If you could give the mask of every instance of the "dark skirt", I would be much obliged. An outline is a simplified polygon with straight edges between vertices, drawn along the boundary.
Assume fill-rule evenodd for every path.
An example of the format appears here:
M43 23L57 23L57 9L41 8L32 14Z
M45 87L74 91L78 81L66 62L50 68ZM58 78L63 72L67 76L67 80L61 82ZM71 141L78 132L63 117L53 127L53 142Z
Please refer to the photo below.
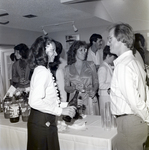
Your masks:
M28 131L28 137L27 146L27 150L58 150L60 149L59 146L58 136L56 123L56 119L55 115L47 114L48 113L43 113L37 110L33 109L31 109L31 112L28 121L27 125Z

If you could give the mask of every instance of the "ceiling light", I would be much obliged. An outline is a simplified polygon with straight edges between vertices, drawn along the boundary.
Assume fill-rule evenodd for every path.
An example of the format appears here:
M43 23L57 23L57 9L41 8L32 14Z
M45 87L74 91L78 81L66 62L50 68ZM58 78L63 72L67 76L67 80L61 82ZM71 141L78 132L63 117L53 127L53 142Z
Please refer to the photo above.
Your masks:
M42 30L45 36L46 35L47 37L48 34L42 27Z
M0 24L5 25L9 23L9 21L2 21L4 22L0 22Z
M0 17L8 16L9 14L4 10L0 9L3 11L4 11L4 12L0 14ZM0 21L0 24L5 25L9 23L9 21Z
M77 32L78 30L74 24L73 25L74 32Z
M6 16L10 14L7 13L2 13L1 15L0 13L0 17Z
M22 16L28 18L33 18L38 16L30 14L28 15Z
M54 26L59 26L60 25L67 24L71 23L74 31L75 32L79 31L78 30L75 25L74 22L75 21L66 21L68 22L63 22L55 24L51 24L42 26L42 30L44 34L44 35L48 35L48 34L44 29L45 27Z

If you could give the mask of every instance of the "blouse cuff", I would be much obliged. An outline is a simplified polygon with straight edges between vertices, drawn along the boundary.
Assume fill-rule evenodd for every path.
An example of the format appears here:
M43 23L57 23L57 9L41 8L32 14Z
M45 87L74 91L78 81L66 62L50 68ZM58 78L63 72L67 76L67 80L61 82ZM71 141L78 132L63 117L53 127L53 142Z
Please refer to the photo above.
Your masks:
M55 111L56 111L57 116L60 116L62 113L62 108L58 107L57 107Z

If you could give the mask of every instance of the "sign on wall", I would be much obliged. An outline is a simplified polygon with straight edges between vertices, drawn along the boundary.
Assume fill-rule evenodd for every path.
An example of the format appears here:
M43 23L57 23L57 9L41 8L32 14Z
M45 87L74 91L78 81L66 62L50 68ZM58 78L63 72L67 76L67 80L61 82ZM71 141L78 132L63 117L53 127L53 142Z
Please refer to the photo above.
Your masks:
M78 35L67 35L65 36L66 42L66 47L67 51L69 48L75 40L80 40L80 36Z

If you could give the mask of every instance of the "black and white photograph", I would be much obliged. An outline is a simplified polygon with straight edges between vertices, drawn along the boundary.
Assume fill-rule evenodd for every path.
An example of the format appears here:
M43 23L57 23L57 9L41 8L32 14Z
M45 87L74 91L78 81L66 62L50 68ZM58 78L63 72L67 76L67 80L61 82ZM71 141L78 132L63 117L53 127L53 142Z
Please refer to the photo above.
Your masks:
M0 150L149 150L149 0L0 0Z

